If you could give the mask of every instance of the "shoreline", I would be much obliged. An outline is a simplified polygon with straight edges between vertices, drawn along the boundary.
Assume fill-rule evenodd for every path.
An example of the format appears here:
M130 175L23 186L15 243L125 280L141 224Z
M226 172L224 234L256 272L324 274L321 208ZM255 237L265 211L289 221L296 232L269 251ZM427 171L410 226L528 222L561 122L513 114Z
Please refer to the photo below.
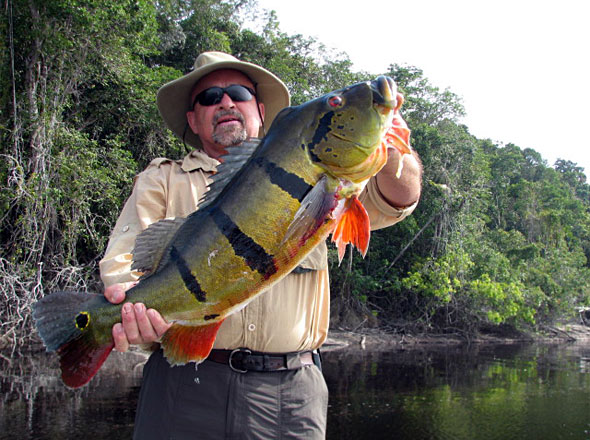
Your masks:
M414 334L389 332L380 328L365 328L350 330L341 327L329 328L327 339L321 347L321 351L327 351L343 349L349 347L373 348L400 347L408 348L412 347L472 344L509 344L532 343L555 343L590 342L590 326L578 324L564 324L556 326L545 326L542 333L531 333L519 332L512 329L505 329L479 333L475 335L425 333ZM26 346L22 346L13 350L8 346L0 346L0 353L7 351L22 353L37 353L45 351L44 346L38 341ZM149 353L133 345L128 352L134 353ZM9 356L1 355L5 360L9 360Z
M590 342L590 326L579 324L561 324L554 326L545 326L540 333L526 333L507 328L495 328L491 331L481 332L475 335L427 333L417 333L419 334L389 332L381 328L363 328L351 330L340 327L330 328L326 340L321 348L323 351L340 349L357 346L378 348L379 347L410 347L442 345L483 344L552 343L577 342ZM16 348L16 352L45 352L44 346L38 341L29 345ZM139 353L146 352L138 347L132 346L129 351ZM14 351L8 346L0 345L0 353L6 351Z
M404 348L439 345L486 344L552 343L590 342L590 327L578 324L567 324L558 326L544 327L543 333L533 334L513 331L481 333L468 338L458 334L430 334L426 333L417 335L388 333L380 329L363 329L352 331L341 328L330 329L326 341L322 347L322 351L328 351L344 349L348 347L373 348L382 348L391 347Z
M416 335L389 333L382 329L365 328L352 331L337 327L330 329L327 339L321 348L321 353L331 353L335 356L345 356L349 354L385 351L440 350L451 349L469 345L473 347L489 345L538 344L580 345L584 347L590 344L590 327L572 324L555 327L547 327L542 334L532 335L507 331L483 334L468 339L458 334L447 335L421 334ZM15 350L0 350L0 372L5 376L10 376L15 383L16 389L22 388L23 392L28 392L34 384L46 386L53 390L65 390L59 378L59 362L58 355L46 353L41 343L25 347L20 347ZM130 386L139 384L142 376L143 366L151 354L134 345L126 354L113 351L93 381L93 386L98 386L101 382L101 378L110 380L114 378Z

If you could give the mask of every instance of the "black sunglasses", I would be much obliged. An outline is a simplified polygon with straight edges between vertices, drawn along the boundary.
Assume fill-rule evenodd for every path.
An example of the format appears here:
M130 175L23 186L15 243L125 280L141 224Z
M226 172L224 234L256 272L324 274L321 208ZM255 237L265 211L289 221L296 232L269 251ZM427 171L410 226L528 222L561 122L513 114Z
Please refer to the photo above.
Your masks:
M218 104L222 101L224 94L228 94L232 101L239 102L243 102L251 100L255 95L255 91L249 87L237 84L233 84L225 88L217 87L212 87L204 90L195 96L193 103L192 108L198 103L203 106L209 106Z

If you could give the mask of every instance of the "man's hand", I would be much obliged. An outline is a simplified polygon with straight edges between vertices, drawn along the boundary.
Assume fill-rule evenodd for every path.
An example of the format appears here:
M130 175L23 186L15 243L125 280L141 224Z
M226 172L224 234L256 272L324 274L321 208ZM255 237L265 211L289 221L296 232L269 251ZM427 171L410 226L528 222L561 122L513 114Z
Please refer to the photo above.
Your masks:
M388 150L388 161L384 167L376 176L376 181L380 192L390 205L400 208L409 206L417 202L420 197L421 191L422 169L422 165L417 153L414 150L411 155L407 154L402 155L394 148ZM395 177L401 160L403 161L403 169L400 177Z
M115 349L120 352L126 352L131 344L142 344L156 342L165 333L172 324L166 322L159 312L153 309L146 310L145 304L139 303L133 304L125 303L122 309L122 322L114 325L112 329L112 334L115 345ZM107 300L114 304L118 304L124 301L126 290L133 286L134 282L124 284L116 284L106 288L104 294Z

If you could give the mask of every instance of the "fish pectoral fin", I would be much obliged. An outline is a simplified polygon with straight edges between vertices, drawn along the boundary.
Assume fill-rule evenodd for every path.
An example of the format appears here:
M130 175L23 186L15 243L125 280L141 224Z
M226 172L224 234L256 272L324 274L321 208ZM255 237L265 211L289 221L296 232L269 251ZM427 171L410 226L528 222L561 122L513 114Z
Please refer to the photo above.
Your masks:
M317 230L325 221L336 207L338 203L338 196L335 188L333 191L328 189L327 177L323 176L301 201L301 205L288 228L281 244L282 245L291 240L296 238L302 244L317 231Z
M346 249L346 245L350 243L358 249L364 257L368 248L370 237L370 219L364 207L357 197L354 196L346 200L346 206L337 219L337 223L332 235L332 240L337 246L339 258L339 264L342 260Z
M207 358L212 348L219 328L223 321L221 320L207 325L197 326L182 325L176 323L171 326L162 337L161 343L165 356L171 365L183 365L189 362L193 362L200 363Z

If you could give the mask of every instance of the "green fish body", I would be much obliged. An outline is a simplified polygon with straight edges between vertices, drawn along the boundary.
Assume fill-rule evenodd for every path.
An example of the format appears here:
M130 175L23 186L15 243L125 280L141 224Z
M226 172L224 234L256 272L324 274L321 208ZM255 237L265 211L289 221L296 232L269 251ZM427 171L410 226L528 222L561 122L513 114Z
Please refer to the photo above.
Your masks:
M228 315L242 308L257 295L287 275L320 243L331 233L338 234L339 248L351 241L366 252L369 231L368 216L356 198L364 183L381 169L387 160L387 149L382 141L392 122L394 112L401 105L394 82L385 76L373 81L355 84L295 107L285 108L275 119L267 135L260 141L248 141L237 147L230 148L198 210L186 218L160 221L152 225L137 237L133 268L144 273L138 284L127 292L127 301L158 310L173 325L162 337L161 344L170 365L200 362L208 356L220 325ZM59 352L63 383L71 387L83 386L94 376L114 346L111 334L112 326L121 320L121 305L110 304L102 295L74 292L56 292L35 303L33 313L38 331L48 350Z

